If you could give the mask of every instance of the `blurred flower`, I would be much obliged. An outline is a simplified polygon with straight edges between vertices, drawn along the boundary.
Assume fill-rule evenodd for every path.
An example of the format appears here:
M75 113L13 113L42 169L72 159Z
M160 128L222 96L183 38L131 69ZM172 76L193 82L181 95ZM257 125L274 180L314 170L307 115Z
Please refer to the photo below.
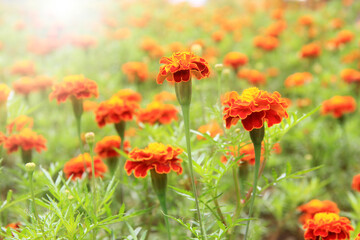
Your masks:
M34 87L36 90L43 91L49 88L53 85L54 79L50 77L46 76L36 76L33 80Z
M24 128L30 128L30 130L33 126L33 118L29 117L25 115L21 115L17 117L11 122L7 125L7 130L9 134L12 134L13 130L20 131Z
M6 135L2 132L0 132L0 147L4 142L5 144L5 142L7 139Z
M312 81L313 76L308 72L298 72L300 73L295 73L286 78L285 83L284 81L285 87L289 88L290 87L301 86Z
M353 83L360 83L360 71L359 71L352 69L343 69L340 74L342 79L346 82L350 84Z
M148 123L152 125L156 123L163 124L170 124L173 120L177 120L178 119L177 115L178 111L174 105L170 104L165 104L161 102L159 102L155 101L147 105L146 109L140 109L137 115L137 118L138 122Z
M144 82L148 77L148 69L147 64L146 64L142 62L128 62L122 65L122 70L127 77L127 78L129 81L130 82Z
M352 180L352 186L351 184L352 189L358 192L360 192L360 174L358 174L354 176Z
M24 60L23 61L19 61L12 65L10 70L11 74L15 75L26 76L34 75L36 72L35 68L35 64L32 61Z
M319 56L321 52L321 50L320 46L316 43L311 43L302 47L301 52L301 57L304 58L315 58Z
M299 221L302 224L306 223L309 219L313 219L316 213L325 212L338 214L340 211L336 203L328 200L321 201L317 199L314 199L309 202L298 207L297 210L301 212L302 215L300 216Z
M256 47L266 51L271 51L277 48L279 44L279 40L276 38L272 36L256 36L253 41L254 46L256 46Z
M25 95L25 96L30 94L32 92L36 91L37 89L35 88L34 79L29 77L23 77L18 80L13 82L13 84L12 85L15 93Z
M6 139L4 146L5 149L7 149L7 153L9 154L16 151L20 148L25 151L28 151L34 149L38 152L40 153L42 150L46 150L46 139L41 135L40 135L28 128L24 128L19 133L11 135Z
M296 99L296 103L297 107L302 108L307 107L311 105L312 101L310 98L298 98L300 99Z
M106 158L117 157L121 155L114 149L116 149L120 150L121 142L121 138L118 136L106 136L101 140L97 142L94 150L100 158ZM124 152L128 153L130 151L128 151L131 147L129 141L125 141L124 144Z
M141 43L140 48L147 52L151 58L157 58L163 56L164 52L163 48L159 45L157 41L152 38L148 37L147 37L143 39Z
M159 93L154 96L154 101L164 102L169 101L175 101L176 99L176 95L172 93L165 91L163 91Z
M64 172L67 179L71 177L71 180L76 180L77 178L81 178L85 171L89 173L88 176L90 179L92 176L92 164L91 157L89 153L83 153L85 154L81 154L65 163L63 171ZM94 172L95 177L103 177L106 172L107 172L108 168L98 156L94 156L94 166L95 174ZM86 170L85 168L86 165Z
M169 48L171 52L178 52L185 51L186 49L186 47L180 42L172 42L171 44L170 42Z
M95 111L97 109L98 105L98 103L93 101L87 100L86 99L83 103L83 110L86 112Z
M241 69L237 74L238 77L241 78L245 79L251 84L256 86L264 84L266 84L266 76L257 70L251 69Z
M237 71L239 67L240 67L244 65L248 62L248 59L246 55L242 53L238 52L230 52L226 54L224 58L223 63L226 66L230 66L235 70L233 71Z
M350 234L349 232L354 230L349 219L345 217L341 217L334 213L317 213L314 218L307 221L304 225L305 232L304 236L305 240L320 240L320 236L322 240L345 240L350 239Z
M278 8L279 9L274 9L271 14L271 17L274 19L278 20L282 20L283 18L284 13L284 9Z
M285 21L281 20L279 20L269 25L265 30L264 34L268 36L277 37L286 29L287 25Z
M127 39L131 36L131 32L130 29L126 28L119 28L114 31L108 33L109 37L110 38L116 40L120 40Z
M331 23L332 28L337 29L341 29L344 24L344 21L342 19L338 18L333 18L335 19L332 19L330 23Z
M157 76L157 83L162 84L165 79L170 82L186 82L190 80L193 75L198 79L201 79L209 76L210 72L208 64L203 58L197 56L190 52L179 52L173 54L170 58L166 57L161 58L160 63L166 64L161 66L159 72Z
M90 48L95 46L97 42L95 38L91 36L88 36L85 35L81 36L77 36L73 37L71 43L75 46L84 49L84 50L88 50Z
M221 42L223 39L225 35L225 32L220 30L219 31L213 32L211 38L212 36L212 39L216 42Z
M115 98L115 96L125 101L133 101L137 103L141 102L142 98L141 94L131 89L122 89L113 95Z
M266 74L270 77L275 77L279 75L279 69L278 69L274 67L271 67L266 69Z
M205 125L200 126L198 130L201 133L206 134L212 137L213 138L218 135L222 136L223 135L223 131L220 126L216 121L211 121L211 122ZM197 135L197 139L200 140L205 139L205 138L199 135Z
M223 119L225 120L226 126L228 129L232 125L236 125L239 120L241 120L245 130L250 131L254 129L259 129L263 127L265 120L268 124L268 128L281 122L283 118L289 117L286 111L287 103L278 92L270 93L260 90L255 87L251 88L245 89L241 95L234 91L226 93L223 105L227 105L223 111L224 115Z
M255 163L255 153L253 144L249 144L238 147L238 146L232 147L234 146L229 146L229 149L230 153L225 154L227 155L231 154L235 158L242 157L238 160L238 164L239 166L242 164L247 164L254 165ZM263 144L261 148L261 153L260 162L263 162L264 158L264 154L265 150L263 146ZM228 160L226 156L222 156L221 158L221 162L224 164L226 164Z
M304 15L302 16L298 19L298 23L301 25L309 27L310 26L314 24L314 21L312 16L308 15Z
M184 151L179 148L173 147L169 145L165 145L161 143L150 143L145 149L141 149L135 148L129 153L129 158L125 164L125 170L129 176L133 171L136 178L144 178L147 174L148 170L154 169L158 174L163 174L168 173L172 170L178 174L182 174L183 169L181 165L182 160L176 157Z
M11 90L6 84L0 83L0 105L1 105L7 102L7 100Z
M343 116L345 114L354 112L356 109L356 103L355 99L351 96L335 96L330 99L326 100L322 103L321 112L322 115L332 114L334 118L339 118Z

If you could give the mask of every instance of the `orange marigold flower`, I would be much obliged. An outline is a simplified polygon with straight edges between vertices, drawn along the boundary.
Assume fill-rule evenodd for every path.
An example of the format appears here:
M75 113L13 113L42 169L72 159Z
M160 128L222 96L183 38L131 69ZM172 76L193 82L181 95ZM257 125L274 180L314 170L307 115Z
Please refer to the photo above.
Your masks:
M322 115L332 114L334 118L339 118L341 117L345 114L354 112L356 109L356 103L355 99L351 96L335 96L330 99L325 101L322 103L321 112Z
M312 16L308 15L303 15L305 16L301 16L298 20L298 23L304 26L310 26L314 24L314 21Z
M21 115L17 117L11 122L7 125L7 130L10 135L14 130L15 130L19 132L20 131L24 128L30 128L30 130L33 126L33 118L29 117L25 115Z
M226 154L228 155L230 154L236 158L241 157L238 161L238 165L240 166L242 164L249 163L247 164L254 165L255 163L255 152L253 144L249 144L238 147L239 146L233 147L231 146L228 148L230 152ZM261 155L260 162L263 162L265 149L262 143L261 151ZM226 156L222 156L221 161L222 163L226 164L227 160Z
M242 69L237 73L237 77L246 79L249 83L258 86L256 85L261 85L266 83L266 76L260 72L256 70L246 69Z
M274 9L271 14L271 17L274 19L279 20L283 19L284 11L284 9L278 8L279 9Z
M41 135L40 135L28 128L25 128L17 134L10 135L6 140L4 146L5 149L7 149L7 153L9 154L18 150L19 146L22 150L28 151L29 150L35 149L39 154L42 150L46 150L46 139Z
M255 46L258 48L262 49L266 51L271 51L277 48L279 44L279 40L275 37L271 36L256 36L253 41L254 46Z
M81 48L86 50L96 45L96 43L97 43L95 38L91 36L87 36L86 35L82 36L79 36L73 37L72 41L71 41L74 46Z
M167 101L175 101L176 99L176 95L167 91L163 91L159 93L154 96L154 101L164 102Z
M327 212L334 213L338 214L340 211L336 203L328 200L321 201L317 199L314 199L309 202L298 207L297 210L301 212L302 214L299 219L299 222L302 224L306 223L308 219L313 219L315 214L322 212Z
M125 166L125 170L129 176L133 171L136 178L143 178L147 176L147 171L153 169L159 174L167 174L172 170L178 174L182 174L183 170L181 164L182 160L176 157L184 151L179 148L169 145L165 145L161 143L151 143L144 149L140 149L136 148L132 150L129 154L130 159L126 161Z
M160 70L157 76L157 83L162 84L165 79L170 82L182 82L182 81L186 82L190 80L193 75L199 80L203 78L208 77L210 74L209 66L207 62L202 58L190 52L178 52L173 54L170 58L166 57L161 58L159 63L165 64L160 67Z
M216 42L221 42L225 35L225 32L220 30L219 31L213 32L212 37L212 39Z
M87 112L91 111L95 111L97 109L98 105L98 103L93 101L87 100L86 99L83 103L83 110Z
M10 70L11 74L15 75L19 75L23 76L28 75L34 75L36 71L35 69L35 65L32 61L24 60L23 61L19 61L14 64L11 68Z
M115 98L115 96L119 98L124 100L125 101L133 101L139 103L142 99L142 95L137 92L131 89L122 89L113 95Z
M81 178L85 171L89 173L88 175L90 179L92 176L92 162L91 157L89 153L83 153L85 154L81 154L65 163L64 168L64 172L67 179L71 177L72 180L76 180L77 178ZM98 156L94 156L94 166L95 174L94 172L95 177L100 177L102 178L107 171L108 169L106 165L103 162ZM86 165L86 170L85 168Z
M304 236L305 240L319 240L321 236L321 240L345 240L350 239L350 234L349 232L354 230L349 219L345 217L341 217L335 213L321 213L317 213L314 218L309 220L304 224L303 228L306 230Z
M45 90L53 85L54 80L53 79L53 78L45 76L36 76L34 80L34 85L35 89L39 90L40 91Z
M338 18L335 18L331 20L331 24L332 28L337 29L341 29L344 24L344 21L342 19Z
M2 132L0 132L0 146L5 142L7 138L5 134Z
M147 105L146 109L142 109L139 111L137 116L138 122L148 123L152 125L156 123L165 124L170 124L173 120L177 120L178 119L177 115L178 111L174 105L170 104L163 104L165 103L155 101Z
M352 184L351 186L353 190L360 192L360 174L358 174L354 176L352 180Z
M120 149L121 143L121 138L118 136L106 136L101 140L97 142L94 151L98 154L100 158L108 158L120 156L120 154L114 149ZM127 154L128 152L128 151L131 147L129 141L125 141L124 144L124 150Z
M248 61L248 59L246 55L242 53L238 52L230 52L226 54L223 61L224 65L229 66L230 66L236 71L241 66L245 65Z
M315 58L319 56L321 52L321 49L319 45L315 43L311 43L302 47L301 52L301 57L304 58Z
M149 74L147 64L146 64L142 62L128 62L122 65L122 70L125 74L130 82L134 82L138 81L143 82L147 79Z
M15 222L17 223L12 223L8 224L5 228L11 228L17 230L19 230L22 224L19 222Z
M198 130L201 133L210 135L213 138L218 135L223 135L223 131L220 126L216 121L211 121L211 122L205 125L200 126ZM200 140L205 139L205 138L199 135L197 135L197 139Z
M27 95L37 90L34 83L34 79L29 77L23 77L18 80L13 82L13 84L12 85L15 92L16 93L20 94Z
M133 101L127 101L120 98L116 96L113 96L112 98L99 104L98 108L95 111L95 116L99 127L102 127L110 123L118 123L121 121L130 121L134 118L135 112L138 108L139 107L137 103Z
M352 69L343 69L341 72L341 77L345 82L350 83L360 83L360 71L359 71Z
M312 102L313 101L309 98L298 98L300 99L296 99L296 103L297 107L302 108L304 108L310 106L310 105Z
M355 36L354 33L348 30L344 30L340 31L337 35L336 39L339 45L341 44L345 44L352 41L353 40Z
M287 25L285 21L280 20L278 21L277 21L268 26L265 31L265 35L275 37L277 37L286 29Z
M11 90L6 84L2 84L1 82L0 87L0 105L6 102L7 102L7 100Z
M82 75L71 75L64 78L63 82L54 85L52 89L53 89L49 96L50 101L55 98L57 99L57 103L65 102L68 97L74 97L77 99L84 99L89 98L93 96L97 98L98 96L98 88L96 82L92 80L86 78Z
M285 87L290 87L301 86L311 81L313 77L311 73L307 72L298 72L300 73L295 73L286 78L285 83L284 81Z
M258 129L263 127L265 120L270 127L281 122L283 118L289 117L286 111L287 103L278 92L270 93L260 90L254 86L253 88L245 89L241 95L234 91L226 93L223 105L227 105L223 111L224 115L223 119L225 119L226 127L229 128L240 120L241 120L245 130L250 131L255 128Z

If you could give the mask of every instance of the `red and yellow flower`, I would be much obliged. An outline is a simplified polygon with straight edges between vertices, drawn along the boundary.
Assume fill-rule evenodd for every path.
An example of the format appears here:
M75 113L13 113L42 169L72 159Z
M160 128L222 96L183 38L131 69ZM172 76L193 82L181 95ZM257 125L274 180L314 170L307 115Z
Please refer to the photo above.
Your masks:
M20 131L24 128L30 128L30 130L33 126L33 118L29 117L25 115L21 115L17 117L11 122L7 125L7 130L10 135L14 130L15 130L19 132Z
M314 199L309 202L298 207L297 210L301 212L302 214L299 219L299 222L302 224L306 223L309 219L313 219L316 213L325 212L338 214L340 211L336 203L329 200L325 200L323 201L316 199Z
M248 58L245 54L238 52L230 52L226 54L224 58L223 63L226 66L231 66L236 72L238 69L238 68L244 65L248 62Z
M353 83L360 83L360 71L358 71L354 69L343 69L340 74L342 79L346 82L350 84Z
M258 48L262 49L266 51L271 51L277 48L279 44L279 40L275 37L271 36L256 36L253 41L254 46Z
M139 110L137 117L138 122L148 123L152 125L156 123L165 124L169 124L173 121L178 119L177 115L178 111L174 105L170 104L165 104L161 102L155 101L149 104L148 104L146 108L144 109Z
M121 143L121 138L118 136L106 136L101 140L97 142L94 150L97 155L101 158L108 158L117 157L121 155L114 149L120 149ZM131 147L129 141L125 141L124 144L124 151L127 152Z
M35 75L36 71L34 62L26 60L22 60L24 61L19 61L14 64L11 68L10 70L11 74L15 75L26 76Z
M355 99L351 96L335 96L330 99L326 100L322 103L321 112L322 115L332 114L334 118L339 118L343 116L345 114L354 112L356 109L356 103Z
M314 58L318 57L321 53L321 49L319 44L315 43L311 43L302 47L300 56L303 58Z
M266 75L257 70L253 69L241 69L237 74L238 77L241 78L246 79L250 84L258 86L259 85L266 84Z
M165 174L170 173L171 170L178 174L182 174L183 170L181 164L182 160L177 157L184 151L182 149L168 145L165 145L161 143L151 143L144 149L140 149L136 148L132 150L129 154L130 159L126 161L125 166L125 170L129 176L133 171L136 178L142 178L146 177L149 170L154 169L156 173L161 174Z
M311 73L307 72L298 72L300 73L295 73L287 77L284 83L286 85L284 86L288 88L290 87L301 86L307 83L311 82L313 77Z
M360 192L360 174L358 174L354 176L352 180L352 186L351 184L352 189L358 192Z
M9 154L16 151L20 148L25 151L35 149L39 154L42 150L46 150L46 139L41 135L40 135L28 128L26 128L22 130L21 129L20 133L11 135L6 139L4 146L5 149L7 149L7 153Z
M141 102L142 98L141 94L131 89L121 89L116 93L112 96L117 97L125 101L132 101L137 103Z
M148 74L149 76L148 69L147 64L146 64L142 62L128 62L122 65L122 70L127 77L127 79L131 82L135 82L139 81L142 82L146 81L147 78L148 80Z
M198 130L201 133L210 135L213 138L218 135L223 135L223 131L220 126L216 121L211 121L211 122L205 125L200 126ZM197 135L197 139L200 140L205 139L205 138L199 135Z
M232 125L236 125L240 119L246 131L263 128L264 122L267 122L269 128L270 127L281 122L283 118L289 117L286 111L287 105L287 101L281 97L281 96L278 92L270 93L260 90L255 87L244 90L241 95L234 91L226 93L223 105L227 105L223 111L224 115L223 119L225 120L226 126L228 129Z
M240 165L244 163L247 163L251 165L255 165L255 152L253 144L248 144L243 146L237 147L239 146L234 147L230 146L229 149L230 152L226 154L229 155L229 153L236 158L242 156L238 161L238 165ZM265 149L262 145L261 147L261 153L260 162L263 162ZM225 164L228 161L226 156L222 156L221 158L221 162Z

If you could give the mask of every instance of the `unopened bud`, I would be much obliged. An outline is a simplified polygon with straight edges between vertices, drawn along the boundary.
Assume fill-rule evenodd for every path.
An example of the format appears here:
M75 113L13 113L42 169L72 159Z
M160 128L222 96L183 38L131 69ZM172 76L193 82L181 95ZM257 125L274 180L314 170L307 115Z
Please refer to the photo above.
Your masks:
M216 63L215 68L218 73L221 73L223 69L223 64L217 64Z
M87 132L85 135L85 139L88 144L93 144L95 141L95 134L92 132Z
M230 76L231 72L232 71L228 68L225 68L223 71L223 75L226 76Z
M35 170L36 164L34 162L30 162L26 164L25 165L26 171L28 172L32 172Z
M193 44L191 47L191 52L195 53L196 55L201 56L202 54L202 46L199 44Z

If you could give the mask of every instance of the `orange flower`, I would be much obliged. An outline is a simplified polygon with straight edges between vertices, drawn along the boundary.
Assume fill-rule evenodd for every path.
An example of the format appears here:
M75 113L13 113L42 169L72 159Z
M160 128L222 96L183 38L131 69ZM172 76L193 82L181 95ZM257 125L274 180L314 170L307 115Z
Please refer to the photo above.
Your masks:
M0 105L6 102L7 102L7 100L11 90L6 84L2 84L1 82L0 87Z
M355 239L353 240L360 240L360 232Z
M220 30L219 31L213 32L212 37L212 39L216 42L221 42L225 35L225 32Z
M77 99L84 99L89 98L93 96L97 98L98 96L98 88L96 82L92 80L86 78L82 75L71 75L64 78L63 82L53 85L53 91L50 93L49 98L51 100L55 98L57 99L57 103L65 102L68 97L74 97Z
M207 62L201 57L197 56L190 52L178 52L173 54L170 58L166 57L162 57L160 60L160 63L166 64L161 66L159 72L157 76L157 83L162 84L165 79L170 82L186 82L190 80L193 75L199 80L203 78L208 77L210 74L209 66Z
M86 99L83 103L83 110L87 112L91 111L95 111L97 109L98 105L98 103L93 101L87 100Z
M182 174L183 169L181 165L182 160L176 157L184 151L182 149L173 147L169 145L165 145L161 143L151 143L144 149L140 149L136 148L132 150L129 154L130 159L126 161L125 166L125 170L129 176L133 171L136 178L143 178L147 176L147 171L153 169L159 174L165 174L170 173L171 169L179 174Z
M16 134L10 135L5 142L4 147L7 151L8 154L17 151L19 147L23 150L27 151L30 150L35 149L39 154L42 150L46 150L46 140L43 136L38 134L34 132L30 129L28 128L24 128L20 133Z
M67 179L71 177L72 180L76 180L77 178L81 178L85 171L89 173L88 175L90 179L92 176L92 162L91 157L89 153L83 153L85 154L81 154L65 163L64 168L64 172ZM108 169L106 165L103 162L98 156L94 156L94 166L95 174L94 172L95 177L100 177L102 178L107 171ZM85 168L86 165L86 170Z
M305 240L319 240L321 236L321 240L345 240L350 239L350 234L349 232L354 230L349 219L345 217L341 217L334 213L317 213L314 217L314 219L311 219L306 222L303 227L306 230L304 236Z
M176 99L176 95L172 93L165 91L164 91L160 92L161 93L155 95L154 97L154 101L164 102L167 101L175 101Z
M213 138L218 135L222 136L223 135L223 131L220 126L216 121L211 121L211 122L205 125L200 126L198 130L201 133L210 135ZM197 139L200 140L205 139L205 138L199 135L197 135Z
M284 11L283 9L279 8L278 9L274 9L271 14L271 17L274 19L279 20L283 19Z
M353 190L360 192L360 174L358 174L354 176L352 180L352 184L351 186Z
M95 111L96 120L98 124L99 127L102 127L110 123L118 123L122 121L130 121L134 118L135 112L138 108L138 104L136 102L132 101L127 101L120 98L116 96L113 96L112 98L99 104L98 108Z
M34 75L36 71L35 69L35 65L32 61L22 60L24 61L19 61L14 64L11 68L10 70L11 74L16 75L22 75L20 76L29 75Z
M12 223L8 224L5 228L11 228L17 230L19 230L22 224L19 222L15 222L17 223Z
M7 138L5 134L2 132L0 132L0 146L5 142Z
M296 99L296 103L297 107L302 108L310 106L310 105L312 102L313 101L309 98L298 98L300 99Z
M122 70L125 74L130 82L141 81L139 82L144 82L148 77L148 69L147 64L140 62L128 62L122 65Z
M350 84L351 83L360 83L360 71L359 71L352 69L345 69L341 71L341 78L346 82Z
M315 58L319 56L321 52L321 49L319 45L315 43L311 43L302 47L301 52L301 57L304 58Z
M337 204L331 201L327 200L321 201L317 199L314 199L309 202L298 207L297 210L301 212L302 214L299 219L299 222L302 224L306 223L308 219L313 219L316 213L325 212L338 214L340 211L337 206Z
M255 46L258 48L262 49L266 51L271 51L277 48L279 44L279 40L276 38L272 36L256 36L253 41L254 46Z
M169 48L171 52L178 52L185 51L186 49L186 47L180 42L172 42L171 44L170 42Z
M96 39L94 37L90 36L85 36L79 36L73 37L72 42L73 45L75 46L86 50L96 45Z
M295 73L286 78L286 79L284 83L286 88L297 86L301 86L311 81L312 81L313 76L308 72L298 72L300 73Z
M308 15L304 15L302 16L298 19L298 23L304 26L310 26L314 24L314 21L312 16Z
M120 156L120 154L114 149L120 149L121 143L121 138L118 136L105 136L101 141L97 142L94 151L98 154L100 158L108 158ZM128 149L131 148L129 141L125 141L124 144L124 151L128 153Z
M163 124L169 124L174 120L178 120L177 115L178 111L174 105L170 104L165 104L161 102L157 102L155 101L147 105L146 109L141 109L138 113L137 118L138 116L138 122L148 123L152 125L156 123Z
M131 32L130 29L126 28L119 28L114 31L109 33L109 37L112 39L117 40L127 39L131 36Z
M223 61L224 65L229 66L230 66L236 71L241 66L245 65L248 61L248 59L246 55L242 53L238 52L230 52L226 54Z
M280 94L278 92L270 93L260 90L254 86L253 88L245 89L241 95L234 91L226 93L223 105L227 105L223 111L224 115L223 119L225 120L227 129L229 128L240 120L241 120L245 130L250 131L254 129L259 129L263 127L265 120L270 127L281 122L283 118L289 117L286 111L287 105L286 100L282 99Z
M265 35L275 37L277 37L286 29L287 25L285 21L280 20L278 21L273 23L267 27L265 31Z
M332 28L337 29L341 29L344 24L344 21L342 19L338 18L335 18L331 20L331 24Z
M53 78L52 78L45 76L37 76L34 80L34 85L35 89L39 90L40 91L44 90L52 86L54 81Z
M20 131L24 128L30 128L30 130L33 126L33 118L29 117L25 115L21 115L17 117L11 122L7 125L7 130L10 135L14 130L15 130L19 132Z
M260 72L256 70L246 69L241 69L237 74L237 75L239 78L243 78L247 80L250 84L257 85L265 84L266 82L266 76Z
M131 89L122 89L113 95L115 98L115 96L125 101L133 101L139 103L142 99L142 95L137 92Z
M352 41L354 38L355 37L353 32L352 32L348 30L344 30L340 31L337 35L336 39L338 44L341 45L341 44L345 44Z
M354 112L356 109L356 102L354 98L350 96L335 96L330 99L325 101L322 103L321 112L322 115L332 114L334 118L339 118L343 116L345 114Z
M29 77L23 77L18 80L12 83L13 87L13 88L16 93L20 94L27 95L32 92L36 91L37 89L35 88L34 79Z

